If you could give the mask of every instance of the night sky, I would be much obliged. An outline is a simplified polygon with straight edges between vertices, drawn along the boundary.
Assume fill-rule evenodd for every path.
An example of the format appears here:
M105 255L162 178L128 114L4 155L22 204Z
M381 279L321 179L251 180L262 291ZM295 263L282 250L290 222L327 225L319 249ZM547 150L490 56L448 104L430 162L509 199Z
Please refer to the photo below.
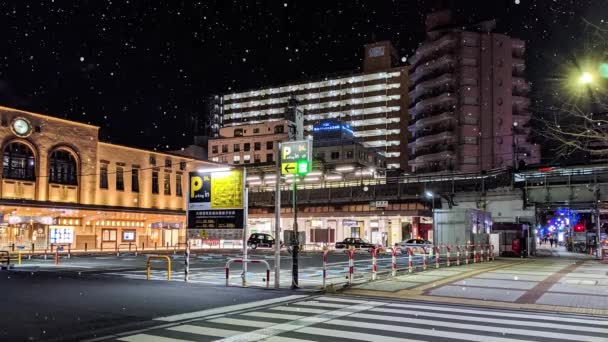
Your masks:
M0 104L102 126L102 140L148 148L175 149L190 143L194 117L204 115L203 101L208 95L286 83L361 68L363 44L378 40L391 40L403 56L409 56L424 38L424 16L437 1L409 0L258 1L236 0L195 1L69 0L0 0L0 100ZM452 1L454 10L462 17L475 21L494 17L499 21L497 30L525 40L528 45L528 77L533 83L537 103L550 103L551 82L564 64L589 46L585 37L590 27L583 19L608 29L608 0L460 0Z

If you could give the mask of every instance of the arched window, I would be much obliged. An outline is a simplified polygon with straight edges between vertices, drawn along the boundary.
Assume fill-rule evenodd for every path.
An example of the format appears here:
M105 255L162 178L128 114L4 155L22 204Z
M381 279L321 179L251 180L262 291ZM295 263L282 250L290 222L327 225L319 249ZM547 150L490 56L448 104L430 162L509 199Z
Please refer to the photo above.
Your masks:
M3 153L3 178L9 179L28 180L35 180L35 159L33 151L26 144L18 142L13 142L4 147Z
M78 185L77 176L77 163L72 153L59 149L52 152L49 159L49 163L50 167L49 172L49 182L70 185Z

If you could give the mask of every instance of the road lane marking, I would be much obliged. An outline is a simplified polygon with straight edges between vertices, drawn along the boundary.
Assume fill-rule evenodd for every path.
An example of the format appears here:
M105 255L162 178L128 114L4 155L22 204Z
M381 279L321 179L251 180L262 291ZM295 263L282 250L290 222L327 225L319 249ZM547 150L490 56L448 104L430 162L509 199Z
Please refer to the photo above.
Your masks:
M479 309L475 310L469 309L464 309L453 307L442 307L426 305L402 304L388 304L387 307L393 307L424 310L429 311L444 311L454 313L477 314L505 317L519 318L530 319L532 316L528 313L518 313L506 312L492 311L485 309ZM608 321L600 321L592 318L588 319L582 319L566 317L541 315L533 314L534 319L555 321L562 322L578 323L602 325L608 326Z
M208 336L219 337L223 338L241 334L246 332L234 330L220 329L216 328L191 325L185 324L187 325L182 325L168 328L167 330L182 332L198 335L203 335Z
M452 340L457 339L480 342L485 342L489 341L496 342L534 342L530 340L526 340L486 336L467 333L460 333L453 331L442 331L434 329L424 329L407 326L397 326L385 324L361 322L359 321L349 321L339 319L326 322L324 324L347 327L355 327L360 328L395 332L407 334L417 334L425 336L444 337Z
M293 332L315 335L348 339L356 340L369 341L396 342L425 342L422 340L418 340L402 338L372 334L365 333L359 332L354 332L320 328L310 327L306 327Z
M277 307L268 308L271 310L285 311L288 312L305 313L320 314L325 313L330 311L331 310L323 309L305 308L294 306L281 306Z
M171 338L164 337L146 334L136 334L138 335L134 335L121 338L117 339L120 341L129 342L194 342L196 341Z
M474 317L455 314L444 314L432 312L428 312L382 308L374 308L369 311L406 315L409 316L425 316L435 318L442 318L460 320L501 324L508 324L521 326L538 327L556 329L564 329L564 325L556 323L534 322L522 320L511 320L492 318L474 316ZM608 335L608 329L590 327L584 326L568 325L567 330L574 330L584 332L602 333Z
M266 328L278 324L274 322L259 321L240 319L223 317L218 319L209 320L209 322L214 323L233 325L257 328Z
M315 299L328 301L337 302L349 303L358 304L368 302L370 301L360 300L350 299L337 297L327 296L316 297Z
M156 318L154 320L169 322L174 322L182 320L197 318L219 314L228 313L228 312L246 309L278 303L300 299L308 297L310 295L292 295L288 296L252 302L233 305L198 311Z
M327 303L311 301L302 301L304 302L300 302L294 303L294 305L303 306L310 306L334 308L343 308L344 304Z
M440 327L458 329L464 329L497 333L510 334L528 336L562 339L578 341L607 342L605 338L599 338L591 336L583 336L579 334L573 334L557 333L549 331L542 331L523 329L494 326L467 324L456 322L448 322L433 320L411 318L407 318L407 323L428 325L432 327L436 330ZM359 313L355 313L350 317L375 320L398 322L403 323L403 317Z
M277 319L292 320L296 320L305 318L306 316L289 314L279 313L272 313L255 311L253 312L247 312L240 315L255 317Z

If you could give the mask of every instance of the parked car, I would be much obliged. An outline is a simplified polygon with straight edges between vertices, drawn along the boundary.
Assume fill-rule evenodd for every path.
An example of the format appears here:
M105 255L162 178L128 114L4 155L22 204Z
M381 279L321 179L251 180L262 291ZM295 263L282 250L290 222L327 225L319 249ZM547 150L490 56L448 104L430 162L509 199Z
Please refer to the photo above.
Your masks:
M375 245L364 240L360 238L345 238L343 241L335 243L335 249L350 248L350 246L352 246L356 248L363 249L371 249L375 248Z
M403 254L407 254L407 248L412 248L415 255L416 254L423 254L422 247L426 248L427 254L433 255L434 251L433 249L433 245L430 241L422 239L410 239L397 243L397 247L401 252Z
M262 233L254 233L249 236L247 243L247 246L251 248L251 249L255 249L258 247L267 247L271 248L276 242L274 238L270 234Z

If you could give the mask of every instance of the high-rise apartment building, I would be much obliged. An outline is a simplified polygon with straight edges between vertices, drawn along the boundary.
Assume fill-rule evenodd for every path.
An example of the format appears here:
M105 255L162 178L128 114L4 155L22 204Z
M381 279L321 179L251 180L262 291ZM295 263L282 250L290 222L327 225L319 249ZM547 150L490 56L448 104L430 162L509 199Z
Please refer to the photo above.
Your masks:
M493 22L485 22L478 25L478 30L463 30L461 26L453 25L451 12L446 10L432 13L426 19L427 38L410 60L410 89L409 96L411 103L409 129L411 138L409 142L410 154L409 164L413 172L418 173L453 171L476 171L538 163L540 159L540 148L529 141L530 101L528 97L530 87L524 76L525 64L524 60L525 42L492 32L495 26Z
M399 168L406 169L408 160L407 137L408 80L406 66L396 66L397 54L390 42L381 42L366 45L363 72L355 74L327 77L305 82L299 82L277 87L267 87L255 90L228 94L218 97L214 103L217 108L214 113L214 122L220 122L223 127L262 123L272 121L283 120L290 98L295 97L299 103L299 108L304 112L304 128L306 135L310 135L314 125L329 119L337 119L349 124L353 129L354 137L363 142L365 146L377 148L386 159L387 168Z

